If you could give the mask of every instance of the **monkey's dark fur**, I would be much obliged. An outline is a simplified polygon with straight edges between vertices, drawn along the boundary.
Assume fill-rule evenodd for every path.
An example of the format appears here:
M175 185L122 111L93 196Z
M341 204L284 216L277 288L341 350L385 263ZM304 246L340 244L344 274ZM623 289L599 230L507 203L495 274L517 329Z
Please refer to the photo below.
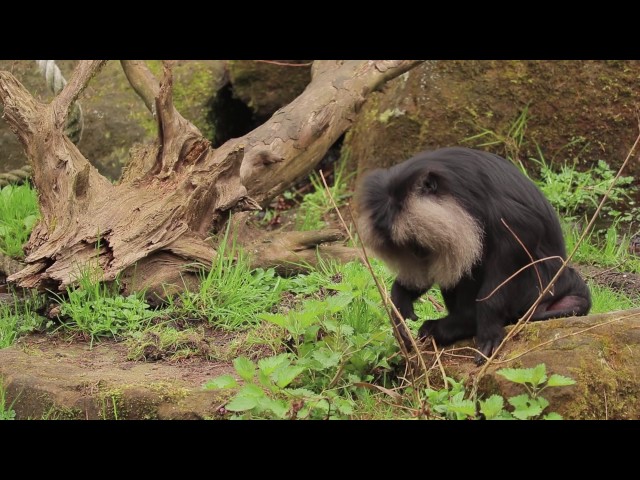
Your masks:
M475 336L477 348L488 357L504 338L504 325L516 322L531 306L559 269L561 261L557 259L543 261L527 268L491 295L492 291L518 270L531 262L527 252L536 260L553 256L567 258L560 225L555 211L534 184L508 161L494 154L463 148L446 148L431 152L423 152L387 170L377 170L364 177L357 191L359 233L364 243L397 272L390 298L404 318L416 319L413 302L434 284L439 284L449 315L436 321L425 321L418 332L421 337L432 335L438 345L448 345L458 340ZM590 292L581 277L572 268L566 268L554 285L535 310L532 320L587 314L591 306ZM476 359L480 364L483 357L479 355Z

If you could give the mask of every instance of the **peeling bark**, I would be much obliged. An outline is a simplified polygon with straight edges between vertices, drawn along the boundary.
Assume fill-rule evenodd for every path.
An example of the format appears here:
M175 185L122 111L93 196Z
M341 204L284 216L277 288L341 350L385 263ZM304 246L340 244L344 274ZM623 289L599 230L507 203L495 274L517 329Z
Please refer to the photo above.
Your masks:
M106 61L81 61L64 89L49 105L37 102L9 72L0 72L0 100L4 103L5 118L22 143L34 170L34 182L40 196L42 218L33 231L26 247L26 268L8 278L24 287L42 287L63 289L73 282L84 266L91 262L100 266L107 282L122 273L128 279L139 278L136 287L161 288L162 283L178 281L185 266L198 262L209 265L215 254L214 246L204 239L210 230L221 227L234 211L255 209L286 189L294 181L310 172L326 151L351 124L366 95L390 79L417 65L418 61L319 61L314 63L312 82L298 98L274 114L270 120L244 137L229 141L215 150L193 124L180 115L172 103L172 78L170 64L165 62L162 80L158 84L143 63L133 61L123 62L123 67L131 83L158 119L159 135L154 145L135 149L119 184L113 185L96 170L64 134L63 130L68 108ZM349 254L338 249L331 252L339 256ZM293 257L282 254L287 260L303 254L295 251Z

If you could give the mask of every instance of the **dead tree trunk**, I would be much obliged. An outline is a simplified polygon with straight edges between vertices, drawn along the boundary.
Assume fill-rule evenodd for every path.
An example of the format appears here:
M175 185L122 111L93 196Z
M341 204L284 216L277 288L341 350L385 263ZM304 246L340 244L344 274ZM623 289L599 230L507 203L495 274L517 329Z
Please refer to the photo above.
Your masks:
M208 265L215 254L214 246L204 239L212 227L220 227L232 212L258 208L313 168L325 152L350 125L368 93L419 63L415 61L320 61L314 63L312 81L304 92L290 104L276 112L269 121L243 137L231 140L214 150L197 128L178 113L172 103L172 81L170 65L165 63L163 80L160 84L142 62L123 62L123 67L132 85L158 119L159 135L155 144L131 151L131 160L119 183L114 186L98 172L63 133L68 108L106 61L83 61L78 65L65 89L48 105L37 102L9 72L0 72L0 99L4 105L5 117L23 145L34 170L33 180L39 193L42 218L33 231L26 247L26 268L8 278L21 286L63 289L77 278L80 269L90 261L100 266L107 282L121 273L131 288L162 288L163 284L182 284L182 276L195 261Z

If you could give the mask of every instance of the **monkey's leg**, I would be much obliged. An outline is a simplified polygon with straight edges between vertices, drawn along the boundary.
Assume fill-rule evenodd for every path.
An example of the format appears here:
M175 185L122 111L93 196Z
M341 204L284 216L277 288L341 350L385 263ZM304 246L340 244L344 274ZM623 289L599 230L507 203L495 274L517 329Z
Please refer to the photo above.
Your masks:
M391 300L404 319L418 320L414 310L413 302L429 289L420 290L408 288L400 284L396 278L392 286L391 293ZM392 318L408 351L412 349L412 345L411 339L409 337L410 333L406 330L394 313L393 312Z
M477 324L476 345L477 349L483 354L477 353L475 357L475 364L480 365L485 362L485 357L490 357L503 340L505 335L504 326L501 320L501 316L497 314L495 309L491 308L491 304L480 304L477 309L476 326Z
M423 323L419 330L418 336L422 339L431 335L439 346L445 346L450 345L459 340L469 338L474 336L476 332L475 323L475 317L473 309L466 309L466 311L448 315L442 319L436 320L428 320Z
M589 311L591 307L591 297L589 289L585 282L574 269L569 267L563 273L555 285L555 295L547 294L541 303L540 302L531 318L532 321L544 320L552 318L560 318L570 316L575 316L586 315Z
M437 320L428 320L424 322L419 331L419 337L427 337L431 334L438 345L443 346L449 345L459 340L469 338L474 336L476 332L476 310L475 293L477 289L473 282L468 280L463 280L460 284L453 289L441 291L449 314L444 318Z
M533 321L539 321L554 318L559 318L571 316L577 316L586 315L590 309L591 303L589 299L581 296L573 295L568 295L558 299L554 299L553 303L543 304L539 305L531 319Z

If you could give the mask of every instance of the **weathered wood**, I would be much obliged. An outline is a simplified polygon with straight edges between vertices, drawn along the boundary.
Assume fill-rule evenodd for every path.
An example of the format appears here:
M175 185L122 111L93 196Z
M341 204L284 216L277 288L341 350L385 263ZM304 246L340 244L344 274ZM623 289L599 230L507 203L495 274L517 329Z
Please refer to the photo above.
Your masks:
M26 269L12 275L9 280L25 287L43 287L63 289L74 281L89 262L102 268L105 280L112 280L121 273L132 279L144 258L144 287L159 289L164 281L175 281L185 266L197 262L208 264L215 255L214 246L205 240L210 230L219 228L227 221L231 212L257 208L311 170L327 150L351 123L366 95L386 81L416 65L417 61L323 61L318 63L313 79L303 94L261 126L243 137L229 141L216 150L187 119L174 108L172 100L172 78L170 64L165 62L162 80L156 85L143 65L132 62L123 65L136 89L149 105L153 94L159 134L154 145L135 149L119 184L114 185L101 175L63 133L66 110L105 61L81 61L64 89L49 105L38 103L9 72L0 72L0 98L5 108L5 117L21 141L34 168L34 183L39 192L42 218L33 231L26 247ZM292 257L282 252L284 262L303 256L298 252ZM348 252L335 251L337 255L349 256Z

